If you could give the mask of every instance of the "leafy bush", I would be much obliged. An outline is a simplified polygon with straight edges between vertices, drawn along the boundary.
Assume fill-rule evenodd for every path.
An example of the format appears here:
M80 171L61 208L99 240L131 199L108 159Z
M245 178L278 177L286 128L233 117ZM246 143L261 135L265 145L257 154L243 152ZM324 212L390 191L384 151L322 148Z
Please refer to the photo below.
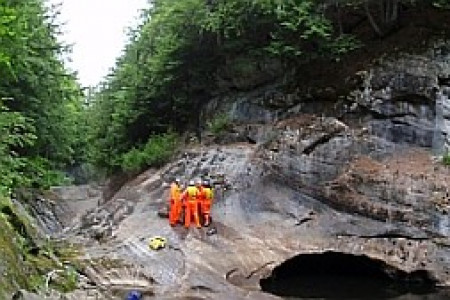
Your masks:
M165 134L152 136L142 148L134 148L122 156L121 163L121 168L126 171L138 171L145 167L151 166L158 167L169 161L175 151L178 140L178 136L173 133L169 133Z
M450 1L448 0L435 0L437 1L433 1L433 5L438 8L446 9L450 9Z
M121 166L123 170L128 171L133 171L138 170L143 166L144 162L144 155L142 150L140 149L133 148L128 152L124 154L123 153Z
M25 160L19 157L15 149L34 144L33 143L36 138L33 133L33 129L29 124L29 119L26 118L21 114L17 112L11 112L0 100L0 182L0 195L8 195L13 187L21 183L23 175L19 172L25 165Z
M70 184L71 180L62 172L55 169L51 163L51 162L44 158L40 157L35 157L33 158L27 158L23 159L24 162L22 170L23 177L22 178L21 186L48 189L52 186L65 185Z
M210 130L214 135L218 135L229 129L231 125L231 121L229 117L225 114L217 115L214 119L207 123L208 130Z
M328 46L327 47L329 51L329 55L334 57L338 61L342 55L346 53L350 52L358 48L362 47L362 43L355 37L351 35L344 35L344 34L340 36L329 42Z
M64 293L70 292L76 289L78 284L78 274L75 268L69 266L64 269L64 271L58 273L59 276L58 276L53 284L55 288L56 289Z
M447 152L443 157L443 163L448 166L450 166L450 152Z

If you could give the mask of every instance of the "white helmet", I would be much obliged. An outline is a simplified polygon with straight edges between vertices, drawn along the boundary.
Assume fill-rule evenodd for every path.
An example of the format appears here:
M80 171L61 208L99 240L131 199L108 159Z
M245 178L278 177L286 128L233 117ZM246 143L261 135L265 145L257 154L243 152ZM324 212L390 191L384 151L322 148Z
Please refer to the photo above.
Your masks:
M194 180L190 180L188 185L190 186L194 186L195 184Z

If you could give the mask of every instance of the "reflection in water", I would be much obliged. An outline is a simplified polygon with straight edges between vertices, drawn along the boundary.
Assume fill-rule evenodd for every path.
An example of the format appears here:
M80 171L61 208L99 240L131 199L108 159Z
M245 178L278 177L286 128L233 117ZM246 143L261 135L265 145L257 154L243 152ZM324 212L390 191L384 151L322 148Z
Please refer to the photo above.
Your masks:
M382 261L371 259L365 256L357 256L343 253L327 252L325 253L300 255L285 262L273 270L272 274L269 278L261 280L260 284L263 291L289 299L331 299L336 300L359 299L384 299L407 300L431 300L450 299L450 293L436 290L433 280L426 271L422 270L411 273L392 268Z
M450 299L450 293L448 294L443 291L438 291L428 287L397 284L378 280L372 280L369 278L333 277L313 277L308 279L304 278L294 278L275 284L272 288L277 291L273 293L290 300L299 299L297 300L317 299L336 300L359 299L382 299L405 300L446 300Z

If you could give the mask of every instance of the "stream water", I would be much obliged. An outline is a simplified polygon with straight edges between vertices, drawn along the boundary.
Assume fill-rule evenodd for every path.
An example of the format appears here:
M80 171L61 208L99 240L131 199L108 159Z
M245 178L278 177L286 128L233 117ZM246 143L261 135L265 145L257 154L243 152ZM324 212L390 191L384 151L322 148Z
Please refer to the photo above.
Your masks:
M342 253L326 252L322 254L314 254L300 255L289 260L274 269L271 276L261 280L260 284L263 291L283 297L290 300L294 299L303 300L309 299L340 300L357 299L366 300L370 299L379 300L383 299L406 300L439 300L450 299L450 290L439 289L435 287L434 279L425 270L409 273L400 270L388 269L383 261L374 260L364 256L355 256Z
M287 299L292 300L308 300L312 299L321 300L340 300L357 299L366 300L370 299L417 300L446 300L450 299L450 291L446 290L441 290L425 285L410 285L388 282L376 279L351 277L313 277L308 279L300 278L283 279L283 281L273 282L268 291Z

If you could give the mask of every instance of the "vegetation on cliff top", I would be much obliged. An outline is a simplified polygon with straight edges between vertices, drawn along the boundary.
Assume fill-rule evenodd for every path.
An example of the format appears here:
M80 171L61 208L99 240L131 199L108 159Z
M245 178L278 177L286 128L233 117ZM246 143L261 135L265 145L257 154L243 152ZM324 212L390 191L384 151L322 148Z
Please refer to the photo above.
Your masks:
M116 66L90 97L87 111L89 148L87 152L90 161L111 171L121 169L136 169L164 161L168 156L157 157L143 154L151 137L155 135L163 138L155 139L151 143L161 142L161 152L164 147L173 150L172 144L163 142L167 132L178 133L197 130L208 125L208 120L200 119L199 111L208 100L223 93L254 88L256 84L245 84L259 73L267 73L273 78L287 76L294 78L295 71L301 72L304 65L310 61L324 60L331 64L358 47L363 47L362 40L387 36L397 29L402 20L403 12L420 7L438 14L440 10L432 7L446 7L449 1L404 1L396 0L376 1L340 0L336 1L234 0L188 0L184 1L168 0L153 0L149 8L142 13L141 24L129 33L129 41L122 56L116 61ZM268 82L263 80L259 84Z

